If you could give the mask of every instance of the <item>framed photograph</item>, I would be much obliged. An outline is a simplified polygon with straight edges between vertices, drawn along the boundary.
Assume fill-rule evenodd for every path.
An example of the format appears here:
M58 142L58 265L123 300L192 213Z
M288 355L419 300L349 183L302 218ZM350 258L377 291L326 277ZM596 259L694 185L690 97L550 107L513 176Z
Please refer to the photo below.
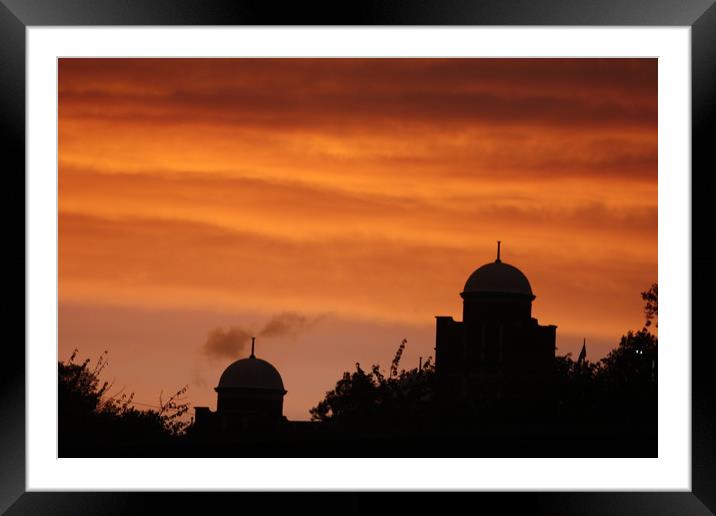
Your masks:
M25 319L23 348L11 346L0 409L6 415L0 457L3 467L0 509L9 513L127 513L200 507L240 491L357 491L347 501L359 512L373 504L369 491L470 491L488 506L554 513L709 514L714 510L713 390L707 372L713 353L695 331L710 305L691 296L710 287L705 241L693 237L703 220L704 170L713 163L707 132L714 124L716 9L708 2L663 4L546 2L533 10L514 3L370 4L352 14L317 8L272 10L268 5L180 2L168 6L3 1L0 11L2 95L9 170L24 170L25 225L22 234L25 263L24 303L8 305ZM191 498L170 498L171 491L203 491Z

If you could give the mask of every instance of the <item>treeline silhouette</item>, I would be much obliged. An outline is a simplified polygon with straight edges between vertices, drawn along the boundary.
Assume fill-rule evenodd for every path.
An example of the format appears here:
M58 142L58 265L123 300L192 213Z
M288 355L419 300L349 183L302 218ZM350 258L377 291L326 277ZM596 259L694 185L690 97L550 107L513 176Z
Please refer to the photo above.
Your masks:
M327 392L324 400L310 410L311 420L326 423L347 423L360 427L373 426L379 421L387 425L392 421L396 424L415 424L417 420L426 416L435 400L435 368L430 357L420 368L399 371L400 361L407 342L403 340L396 353L387 376L382 373L379 364L374 364L368 372L361 368L360 363L355 363L355 372L345 372L332 391Z
M543 415L553 420L619 421L625 419L642 419L656 416L657 372L657 338L648 328L658 315L657 288L655 283L650 289L641 294L646 303L644 327L637 331L628 331L621 339L617 347L601 360L592 363L582 355L575 361L570 354L556 357L553 372L553 391L551 411L544 411ZM345 372L334 388L310 411L313 421L341 423L348 422L352 425L366 425L378 419L395 424L423 425L432 420L438 425L445 425L445 421L435 417L435 411L440 409L436 392L436 370L430 358L419 368L398 371L406 341L402 341L386 376L382 373L379 365L375 364L366 372L358 362L353 373ZM509 414L500 414L499 407L475 404L462 408L483 421L486 417L509 418ZM512 405L508 408L512 411L520 408ZM445 400L442 405L451 401Z
M60 456L93 456L97 450L110 450L114 448L138 446L143 448L168 444L184 434L190 423L184 417L190 406L182 400L187 388L181 389L164 400L160 397L157 409L140 410L133 406L133 393L118 392L110 396L111 384L99 378L107 363L107 350L100 356L92 367L89 357L80 363L74 361L79 350L74 350L69 359L58 363L58 450Z
M536 406L513 401L508 404L468 400L444 400L437 396L435 367L429 360L420 368L395 372L404 343L399 349L389 374L383 374L376 363L367 372L358 363L352 373L346 372L336 385L310 412L313 420L333 429L333 434L358 439L392 440L390 447L414 445L414 451L429 448L430 454L467 452L479 455L514 456L656 456L657 436L657 337L645 329L623 335L617 348L597 362L572 359L570 355L555 357L553 394L547 404Z
M571 354L555 357L549 400L537 405L528 395L522 400L451 399L440 396L435 366L429 358L420 368L398 370L406 341L402 342L388 371L384 373L376 363L367 370L357 363L353 372L345 372L325 398L309 411L313 420L348 435L392 437L417 449L429 447L433 453L474 453L479 455L620 456L657 456L657 414L658 337L650 331L651 326L658 327L658 286L654 284L643 293L645 322L641 329L628 331L613 350L601 360L592 363L582 353L575 361Z
M76 351L67 362L59 362L59 432L60 456L446 456L653 457L657 455L657 408L658 338L650 329L658 327L658 295L656 283L643 293L645 321L642 329L628 331L613 350L599 361L591 362L582 353L576 360L570 354L555 357L549 402L536 407L529 402L491 403L466 399L443 399L438 394L435 363L429 357L419 368L405 369L399 367L407 342L403 339L387 371L375 364L366 370L357 363L353 372L346 372L310 412L312 423L287 421L275 431L199 438L194 434L182 396L187 388L178 391L155 410L134 409L132 394L108 394L111 386L98 378L106 364L106 352L92 369L89 360L75 364Z

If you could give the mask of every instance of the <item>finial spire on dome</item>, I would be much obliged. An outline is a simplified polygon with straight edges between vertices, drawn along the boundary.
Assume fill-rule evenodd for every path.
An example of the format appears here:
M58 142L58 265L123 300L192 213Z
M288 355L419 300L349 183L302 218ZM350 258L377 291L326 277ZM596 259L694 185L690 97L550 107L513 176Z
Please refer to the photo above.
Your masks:
M497 255L496 262L501 262L500 255L500 253L501 241L497 241Z
M252 342L251 353L250 358L255 358L254 349L255 351L255 337L252 337Z

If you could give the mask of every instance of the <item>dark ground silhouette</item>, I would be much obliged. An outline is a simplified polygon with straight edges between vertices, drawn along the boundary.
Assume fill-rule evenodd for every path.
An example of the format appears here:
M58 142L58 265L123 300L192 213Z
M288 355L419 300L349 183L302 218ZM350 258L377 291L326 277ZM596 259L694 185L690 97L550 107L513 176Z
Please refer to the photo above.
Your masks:
M658 316L655 285L641 296L646 303L644 328L624 334L618 346L599 362L589 362L583 353L574 361L570 355L556 357L548 397L537 403L527 397L492 399L459 399L441 396L436 379L436 370L430 358L418 369L400 370L400 361L406 342L402 342L388 371L384 373L377 364L366 370L357 363L353 372L347 372L311 411L312 422L293 422L285 420L270 430L202 434L182 419L189 407L181 402L182 389L156 410L139 411L131 406L131 396L107 397L109 386L98 378L104 366L103 357L92 370L88 360L79 365L71 360L59 363L59 456L82 456L194 456L217 457L248 456L298 457L302 456L485 457L657 457L657 380L658 366L657 337L649 331Z

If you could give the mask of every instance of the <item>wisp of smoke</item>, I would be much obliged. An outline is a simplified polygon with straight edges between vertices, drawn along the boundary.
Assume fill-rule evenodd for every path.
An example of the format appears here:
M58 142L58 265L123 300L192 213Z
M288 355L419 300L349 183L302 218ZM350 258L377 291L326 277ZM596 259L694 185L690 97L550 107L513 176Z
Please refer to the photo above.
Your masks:
M310 319L302 314L291 312L285 312L274 316L267 323L259 333L260 336L267 337L278 337L285 336L296 337L314 323L316 319Z
M247 347L253 334L258 337L269 338L289 337L295 338L315 325L322 317L308 317L303 314L292 312L283 312L272 317L258 333L253 333L251 330L236 326L225 329L220 327L212 329L209 333L203 349L206 354L217 357L236 358Z
M233 358L237 357L246 346L250 340L251 336L250 332L238 327L233 327L225 329L218 327L211 330L208 334L207 339L204 345L204 350L206 354L218 357L222 357Z

